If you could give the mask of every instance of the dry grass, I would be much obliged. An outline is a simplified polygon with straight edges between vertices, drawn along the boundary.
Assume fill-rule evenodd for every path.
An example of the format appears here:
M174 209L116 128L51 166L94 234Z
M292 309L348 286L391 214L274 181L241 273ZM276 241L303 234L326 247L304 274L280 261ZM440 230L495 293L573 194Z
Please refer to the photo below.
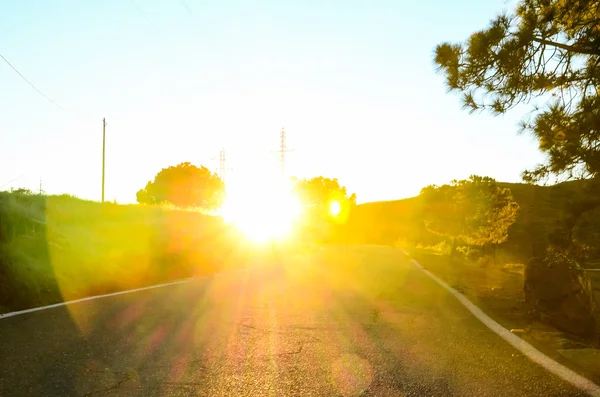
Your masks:
M572 181L550 186L541 186L517 183L498 183L502 187L509 188L520 209L515 223L510 227L508 240L503 246L508 262L526 262L531 256L543 254L548 244L547 235L555 229L565 214L565 208L569 201L581 194L585 181ZM400 239L403 246L433 246L442 241L442 237L431 234L423 227L420 212L423 204L419 196L401 200L365 203L358 206L349 223L347 234L351 236L350 242L391 245L396 245Z
M142 286L162 281L209 273L232 265L241 248L234 233L223 224L220 219L199 213L133 205L100 204L67 196L49 196L27 195L1 192L0 200L0 310L17 309Z
M423 249L415 249L410 252L423 266L441 278L452 287L467 297L474 303L496 318L503 324L511 328L522 328L531 324L533 318L529 308L525 303L523 291L523 265L518 263L512 263L501 266L495 266L489 265L485 266L459 259L453 259L434 251Z

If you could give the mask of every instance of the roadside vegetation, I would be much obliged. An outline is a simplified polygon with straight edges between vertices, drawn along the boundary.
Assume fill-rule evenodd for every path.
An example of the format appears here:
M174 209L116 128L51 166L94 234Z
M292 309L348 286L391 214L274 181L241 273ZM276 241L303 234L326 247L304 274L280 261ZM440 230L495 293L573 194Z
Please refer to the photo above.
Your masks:
M153 181L148 181L145 187L137 192L136 197L137 202L141 204L156 205L169 204L181 208L193 207L208 210L214 210L223 204L225 192L224 182L215 174L203 166L198 167L188 162L184 162L174 166L170 166L157 173Z
M488 26L472 34L462 43L441 43L435 49L434 61L439 71L445 78L448 89L460 95L463 107L472 112L487 111L495 115L528 108L520 124L520 132L528 133L538 141L540 151L545 155L545 161L522 174L523 180L529 183L566 180L579 180L578 189L561 205L551 208L556 212L538 222L523 222L526 228L520 230L531 250L525 266L523 287L526 301L533 309L537 317L567 332L600 341L600 326L591 278L582 266L597 259L595 233L598 224L596 214L600 204L600 105L600 57L597 1L522 0L517 3L514 10L505 12L491 20ZM527 247L517 250L518 239L515 235L512 252L522 254Z
M600 227L600 212L592 210L579 217L575 224L569 257L574 261L568 266L577 268L576 280L569 278L571 273L554 264L559 271L543 271L534 282L557 307L542 309L535 304L542 303L526 296L525 289L527 268L536 260L544 260L549 252L560 252L562 226L570 216L572 203L586 188L587 181L570 181L551 186L541 186L530 184L494 183L508 204L505 214L512 214L504 219L503 226L494 230L505 230L494 243L471 238L480 234L472 226L479 225L485 227L488 223L468 218L477 214L486 215L479 208L481 202L469 203L466 209L451 194L441 201L439 196L432 202L431 191L449 189L469 182L463 181L440 187L427 187L419 196L398 201L376 202L358 205L348 225L354 242L395 246L406 249L426 267L497 317L501 318L510 328L528 328L539 320L553 325L575 338L597 343L594 336L594 324L578 327L571 326L584 318L598 317L597 309L582 302L561 307L569 297L576 300L586 297L600 302L600 274L584 269L600 267L600 240L593 238ZM559 312L570 313L567 318L555 318L550 315ZM435 225L432 220L443 223L443 227Z
M22 189L18 191L0 193L0 310L15 310L143 286L213 272L231 264L242 247L234 234L219 218L192 211L157 206L121 205L88 201L66 195L56 196L36 195Z
M600 129L600 58L597 1L557 1L521 0L514 9L491 20L488 26L472 34L462 43L441 43L435 48L433 60L449 91L459 94L463 107L471 112L489 112L495 116L528 108L520 124L519 132L529 134L537 140L546 160L532 169L522 171L525 184L502 184L487 178L473 177L465 181L453 181L448 185L425 187L418 197L392 202L371 203L358 206L348 226L353 241L394 245L409 249L426 266L473 299L487 302L496 314L530 324L535 321L549 324L574 337L600 345L600 317L598 307L598 283L593 272L585 269L600 267Z
M280 243L274 252L270 244L255 244L236 228L215 214L224 197L224 183L205 168L186 163L161 170L137 195L138 204L121 205L83 200L69 195L47 196L22 189L0 192L0 313L129 289L256 264L268 263L277 255L293 255L299 249L310 250L311 245L326 241L332 229L341 226L355 204L355 195L349 195L337 180L320 177L295 181L295 190L306 210L294 236L289 236L288 241ZM334 202L338 211L331 215L330 206Z

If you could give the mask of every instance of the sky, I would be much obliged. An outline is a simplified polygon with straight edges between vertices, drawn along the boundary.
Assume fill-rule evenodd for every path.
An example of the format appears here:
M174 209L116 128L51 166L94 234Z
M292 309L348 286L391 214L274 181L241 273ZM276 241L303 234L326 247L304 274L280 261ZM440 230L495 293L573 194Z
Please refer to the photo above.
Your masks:
M99 201L101 192L102 119L106 117L106 198L122 203L135 202L135 193L162 168L185 161L217 170L220 149L225 149L227 175L254 179L278 168L276 153L282 127L287 134L286 171L296 177L337 177L360 202L397 199L417 195L422 187L478 174L518 183L521 172L543 160L532 137L517 135L517 121L525 114L515 111L498 118L485 114L472 115L462 109L457 94L448 93L442 76L436 73L432 54L437 43L462 41L512 4L504 0L410 1L387 0L306 0L293 2L278 0L109 0L99 1L65 0L0 0L0 53L46 96L41 95L0 59L0 190L21 186L38 191L40 183L48 194L66 193Z

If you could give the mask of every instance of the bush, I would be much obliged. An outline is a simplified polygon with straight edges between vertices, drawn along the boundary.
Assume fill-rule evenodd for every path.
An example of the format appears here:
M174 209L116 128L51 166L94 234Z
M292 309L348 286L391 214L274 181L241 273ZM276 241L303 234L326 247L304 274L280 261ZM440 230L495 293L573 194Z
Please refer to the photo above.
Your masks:
M524 274L524 291L526 300L536 311L542 320L548 321L559 329L580 336L591 336L595 331L595 321L596 302L594 298L594 293L590 279L577 262L566 254L557 250L549 250L544 259L538 258L532 258L527 264Z
M477 261L479 262L484 256L484 254L480 247L466 246L461 246L457 248L457 252L461 254L465 259L471 262L475 262Z
M438 243L434 245L424 245L420 243L416 244L416 248L420 249L424 249L438 252L445 255L449 255L451 252L451 248L452 248L450 244L443 240Z

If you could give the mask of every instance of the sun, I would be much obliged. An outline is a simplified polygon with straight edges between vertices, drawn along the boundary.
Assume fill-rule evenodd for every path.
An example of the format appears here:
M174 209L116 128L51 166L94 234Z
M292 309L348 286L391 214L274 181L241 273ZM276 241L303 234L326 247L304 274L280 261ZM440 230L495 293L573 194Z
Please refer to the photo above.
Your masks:
M246 182L239 180L228 184L225 202L221 210L222 215L225 221L232 224L249 238L258 243L274 240L285 239L291 235L295 222L300 218L301 206L292 191L292 183L282 178L271 177L259 180L246 178Z

